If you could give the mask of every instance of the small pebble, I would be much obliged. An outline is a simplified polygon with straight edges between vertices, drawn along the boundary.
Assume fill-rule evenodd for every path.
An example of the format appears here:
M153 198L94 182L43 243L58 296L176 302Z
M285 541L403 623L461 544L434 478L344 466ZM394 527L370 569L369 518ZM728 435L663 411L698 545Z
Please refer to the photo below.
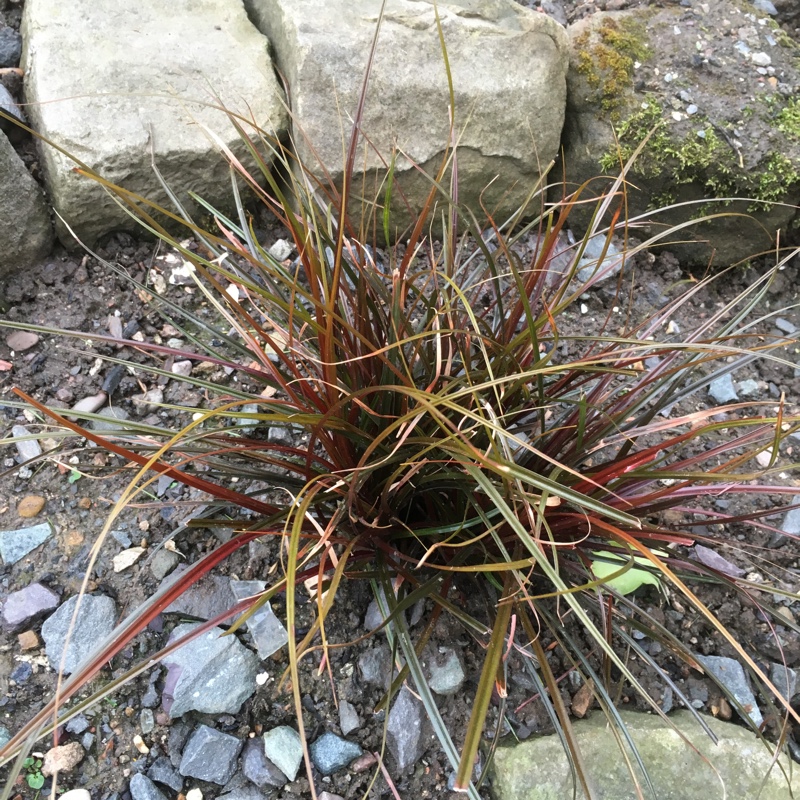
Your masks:
M59 800L91 800L91 796L88 790L84 789L72 789L59 796Z
M32 630L28 630L18 635L18 643L21 650L26 651L39 647L39 640L36 633Z
M39 340L39 336L33 332L25 331L15 331L6 338L6 343L10 349L16 352L23 352L35 346Z
M107 394L101 391L95 395L83 398L73 405L72 411L83 413L93 413L103 406L107 399ZM78 417L69 414L66 418L72 421L76 421Z
M129 568L138 561L145 551L144 547L134 547L122 551L113 558L113 568L115 573L119 573Z
M45 505L45 500L42 496L36 495L28 495L21 500L17 507L17 512L20 517L25 518L31 518L36 516L41 512Z
M36 458L41 455L42 451L41 447L38 441L34 439L26 440L21 440L25 437L29 436L30 432L23 425L13 425L11 432L13 438L17 440L15 443L20 460L24 462Z
M68 744L51 748L45 755L41 771L43 775L48 776L54 775L57 772L67 772L73 769L83 760L85 753L80 743L73 742Z

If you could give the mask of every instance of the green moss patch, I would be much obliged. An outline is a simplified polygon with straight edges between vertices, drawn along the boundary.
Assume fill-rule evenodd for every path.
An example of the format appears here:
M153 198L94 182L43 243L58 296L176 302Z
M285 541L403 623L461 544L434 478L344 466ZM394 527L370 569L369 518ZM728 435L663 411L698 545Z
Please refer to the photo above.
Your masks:
M606 17L595 30L592 38L588 32L576 37L575 44L577 51L577 71L586 78L590 87L597 92L601 107L615 118L618 114L620 102L625 90L632 85L635 61L645 61L651 54L643 26L631 19L616 20Z
M669 175L669 184L676 187L689 184L698 185L710 199L725 197L752 197L757 201L750 210L763 208L763 202L781 200L800 183L800 169L791 159L778 152L771 153L758 169L745 172L739 152L709 120L700 114L692 120L695 131L686 141L671 133L662 108L655 98L651 97L637 110L615 128L620 149L609 151L601 160L601 169L610 172L619 168L620 160L627 161L647 136L651 134L632 168L632 174L651 179ZM677 200L676 194L670 191L652 199L655 205L664 205ZM795 125L793 114L800 116L800 106L793 102L794 109L786 118L786 125ZM791 107L787 106L782 115Z

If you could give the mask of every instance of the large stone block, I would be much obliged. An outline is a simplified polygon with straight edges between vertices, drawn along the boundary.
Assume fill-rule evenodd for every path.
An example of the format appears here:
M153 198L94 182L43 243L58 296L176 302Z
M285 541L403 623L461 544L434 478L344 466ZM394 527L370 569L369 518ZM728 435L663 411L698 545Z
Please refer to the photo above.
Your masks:
M116 0L30 0L25 4L23 26L27 107L34 129L108 180L164 204L168 200L152 168L152 157L169 185L183 203L191 189L214 205L229 206L231 189L228 166L211 134L240 154L245 151L226 114L215 107L219 101L227 108L254 120L267 131L284 131L287 117L268 51L268 42L249 21L240 0L138 0L134 3L121 3ZM54 147L42 147L44 171L54 207L80 237L90 243L99 236L116 229L136 230L136 225L95 182L73 172L74 161ZM74 243L62 225L58 234L65 243Z
M20 268L29 266L49 253L53 239L49 210L40 188L32 177L4 134L0 131L0 254L0 277Z
M500 218L516 209L526 198L544 166L557 154L563 122L566 89L567 41L564 29L550 17L532 12L508 0L449 0L437 3L455 91L455 126L458 139L459 199L480 215L480 200ZM396 155L395 179L414 212L418 212L432 185L414 166L434 175L449 144L448 84L432 0L390 0L382 23L365 105L353 192L364 197L366 215L383 203L387 163ZM245 0L250 16L273 44L278 67L289 85L293 114L293 138L299 158L319 177L326 172L341 186L344 161L380 9L381 0ZM393 233L407 223L409 217L399 212L393 221ZM405 207L395 191L394 210Z
M611 180L592 180L603 174L617 176L621 160L625 161L650 134L628 175L628 215L653 221L636 235L644 237L708 214L736 213L685 228L668 240L694 240L673 249L686 261L705 266L714 255L714 265L727 266L771 248L779 230L791 232L800 194L800 129L797 100L792 98L800 81L796 46L766 15L753 13L753 5L743 0L717 0L707 6L708 14L676 4L594 14L569 27L570 59L564 141L564 159L567 179L574 189L589 180L591 192L601 191ZM570 223L586 226L594 207L587 206L572 213ZM709 202L716 198L748 198L726 204ZM666 213L653 211L672 205Z
M719 740L716 745L685 710L669 717L689 743L657 716L621 711L621 716L642 758L655 790L654 795L648 790L638 766L633 768L646 797L654 796L661 800L710 800L760 798L772 800L788 800L800 791L800 780L785 755L774 765L770 751L750 730L709 717L704 719ZM493 765L493 794L496 800L561 800L573 797L573 776L560 741L555 735L528 740L515 747L497 749ZM573 722L578 744L595 787L595 796L600 800L633 800L639 796L629 773L629 764L636 764L627 747L625 756L620 752L604 715L596 713L590 719ZM583 798L585 794L579 790L576 797ZM792 774L790 784L785 776Z

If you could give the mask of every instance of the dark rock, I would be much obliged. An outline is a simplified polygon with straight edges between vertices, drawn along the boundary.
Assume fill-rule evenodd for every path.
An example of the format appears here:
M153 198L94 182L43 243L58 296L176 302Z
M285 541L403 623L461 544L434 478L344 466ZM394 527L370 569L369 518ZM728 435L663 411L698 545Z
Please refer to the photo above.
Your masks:
M31 665L26 662L22 662L17 664L10 674L9 679L19 685L24 685L29 680L33 673Z
M151 779L140 773L137 773L130 778L129 789L133 800L167 800L166 796L157 788Z
M265 756L263 739L255 739L249 739L245 745L242 757L242 771L246 778L260 789L269 788L281 788L287 781L286 776Z
M110 634L115 625L116 609L114 601L109 597L102 595L85 595L81 600L78 613L73 627L73 615L80 596L75 595L62 604L45 622L42 627L42 637L45 641L47 657L53 669L60 670L63 656L63 674L71 674L87 656L94 651L100 641Z
M22 46L22 39L19 33L10 27L5 27L0 30L0 67L18 67L20 61Z
M147 775L151 780L166 786L173 790L176 794L182 792L183 786L183 779L173 766L172 762L167 757L161 756L155 760L148 770Z
M218 731L205 725L200 725L185 745L179 769L180 773L186 777L192 777L222 785L231 779L236 770L237 759L243 744L235 737Z
M339 718L340 728L343 735L347 735L360 727L361 721L354 706L346 700L341 699L339 705Z
M310 745L309 751L311 759L316 767L322 775L330 775L346 766L364 753L360 746L330 732L326 732Z
M83 714L78 714L66 723L66 729L69 733L76 734L80 734L87 730L90 726L90 723L87 717Z
M422 730L424 709L421 703L408 688L404 685L399 692L390 712L387 722L387 743L399 770L403 772L420 758L422 751Z
M391 681L392 670L391 665L391 653L387 645L381 644L362 652L358 659L358 666L362 679L366 683L388 689Z
M27 627L31 623L58 606L60 597L40 583L33 583L18 591L11 593L6 600L3 609L3 621L14 631Z

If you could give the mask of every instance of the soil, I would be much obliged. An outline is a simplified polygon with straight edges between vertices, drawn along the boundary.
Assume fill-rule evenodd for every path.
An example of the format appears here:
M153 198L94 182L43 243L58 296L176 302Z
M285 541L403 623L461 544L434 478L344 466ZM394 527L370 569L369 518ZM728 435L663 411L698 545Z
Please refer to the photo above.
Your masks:
M93 543L133 472L127 463L73 437L60 440L54 429L44 458L20 469L13 444L1 449L4 471L0 475L0 511L4 530L49 520L57 535L15 566L0 566L0 596L38 580L66 599L79 591ZM120 267L116 274L91 255L74 255L60 249L35 268L9 276L4 287L7 319L79 331L109 333L121 326L127 336L166 340L178 334L155 310L146 293L133 291L123 274L142 280L161 274L169 298L194 308L201 302L191 287L167 282L174 265L167 250L125 235L112 236L97 254ZM60 779L61 788L86 787L96 800L126 796L129 777L175 747L192 726L204 722L243 739L282 724L295 725L291 694L276 687L288 663L284 647L264 667L270 678L235 716L190 715L176 722L156 709L156 727L147 738L151 753L141 756L133 741L140 732L139 714L153 675L145 673L103 703L89 722L96 741L76 771ZM160 585L151 567L159 547L170 539L186 562L193 562L231 535L230 529L181 527L185 520L197 513L205 498L163 480L125 509L112 529L148 549L132 568L116 574L111 560L124 546L109 536L90 577L90 591L111 595L122 618ZM366 582L346 582L327 625L334 692L328 672L319 673L319 654L302 665L301 690L309 741L324 731L340 731L336 697L355 705L363 724L349 737L370 753L381 753L384 718L374 712L384 688L366 683L358 667L359 657L386 641L382 634L359 641L371 593ZM131 366L147 361L141 352L46 335L28 351L12 351L5 342L7 330L0 338L0 436L7 439L14 424L44 431L41 420L16 402L12 386L53 407L66 407L107 387L113 367L102 356L122 358ZM622 293L603 284L584 298L584 308L562 319L563 332L581 331L616 314L645 318L694 278L667 251L640 258ZM800 600L766 593L760 600L780 608L788 623L776 627L783 655L761 611L732 592L698 583L690 586L762 665L785 658L787 666L800 668L800 639L793 621L800 612ZM797 596L800 542L788 536L777 543L770 532L742 524L691 529L729 561L745 570L753 582L767 582ZM55 678L40 647L22 651L15 631L0 631L0 722L13 733L53 695ZM163 381L140 369L125 371L111 393L110 404L146 425L179 428L186 418L169 408L149 408L133 399L151 388L162 388L166 404L203 408L208 398L176 380ZM488 722L499 726L504 741L553 731L519 654L511 651L504 721L496 697ZM480 674L482 650L467 632L447 622L436 626L432 645L457 649L468 677L462 691L440 700L441 714L458 745L470 715L472 696ZM640 604L692 650L704 654L735 655L700 615L650 587L641 590ZM387 756L387 772L403 798L447 798L451 767L428 730L423 758L401 775ZM757 262L714 284L671 320L679 331L687 331L752 282L769 265ZM650 642L649 653L699 710L728 715L718 686ZM800 395L800 372L763 360L750 364L735 380L755 379L760 400L778 400L783 395L791 405ZM346 798L390 796L387 783L372 764L362 772L344 769L316 786ZM277 542L257 542L233 555L217 573L244 579L263 579L280 556ZM180 616L166 613L113 662L92 689L162 646ZM466 581L455 584L451 599L482 619L496 601L487 586ZM764 311L800 302L797 260L778 275ZM556 648L548 653L565 702L577 716L582 700L571 666ZM624 8L636 2L568 2L533 0L524 4L577 20L589 7ZM720 496L715 508L731 515L753 509L775 509L768 522L779 525L785 499L761 495L748 506L736 506ZM630 668L659 703L669 704L663 681L634 658ZM302 774L270 797L309 797L308 778ZM44 497L45 507L33 520L18 516L20 499L34 495ZM621 684L619 701L645 712L648 704ZM796 462L799 441L790 439L782 447L779 465ZM262 241L285 237L284 231L265 221ZM691 398L690 409L707 408L712 402L704 392ZM14 789L19 798L35 800L36 792L21 782ZM206 377L221 385L234 378L212 369ZM204 798L218 797L221 787L201 783ZM581 642L586 636L567 618L566 630ZM800 329L796 307L781 315ZM156 688L163 689L163 670L155 667ZM774 481L791 486L791 474L778 474ZM775 734L776 719L768 716L766 734ZM22 680L19 665L28 663L31 673ZM272 605L279 616L284 612L280 596ZM796 360L796 343L787 346L787 356ZM671 521L678 528L688 520L677 514ZM765 322L762 333L782 336ZM61 744L75 738L62 730ZM311 611L303 606L299 624Z

